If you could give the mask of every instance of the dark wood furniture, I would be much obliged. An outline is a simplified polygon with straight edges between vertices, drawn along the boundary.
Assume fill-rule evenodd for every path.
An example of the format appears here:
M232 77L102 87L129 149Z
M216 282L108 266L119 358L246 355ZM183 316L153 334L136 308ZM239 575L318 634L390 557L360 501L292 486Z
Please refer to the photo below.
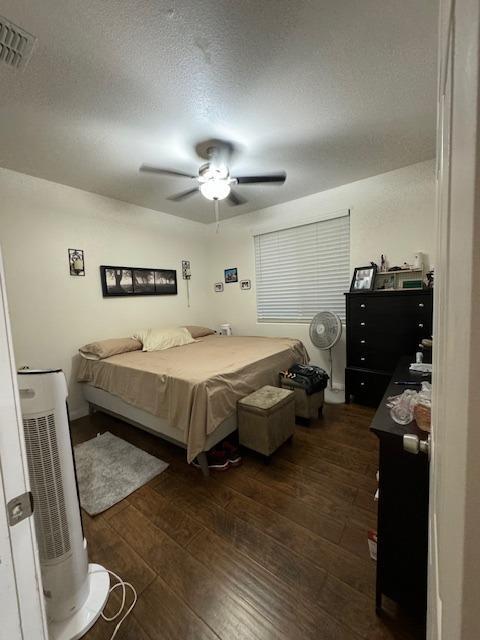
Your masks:
M401 393L406 388L419 389L419 386L400 386L394 384L395 380L410 381L427 380L431 378L410 372L408 367L412 357L401 359L386 390L370 428L379 439L379 483L376 606L378 613L382 611L382 596L386 595L423 620L426 616L427 596L429 474L429 457L423 453L414 454L406 452L403 447L403 435L415 434L422 440L427 440L428 434L418 428L415 421L405 426L396 423L390 416L390 410L386 405L387 397Z
M416 352L421 339L432 337L433 296L431 289L419 290L381 291L346 293L347 363L345 374L346 403L353 399L356 403L377 406L387 386L398 361L403 354Z

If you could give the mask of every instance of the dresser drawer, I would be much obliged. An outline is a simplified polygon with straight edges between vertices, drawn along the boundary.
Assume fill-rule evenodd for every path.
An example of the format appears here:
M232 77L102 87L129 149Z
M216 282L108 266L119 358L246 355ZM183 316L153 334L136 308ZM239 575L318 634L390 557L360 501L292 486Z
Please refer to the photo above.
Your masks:
M418 294L402 295L402 293L394 293L387 297L381 294L354 294L350 295L347 301L347 315L350 322L355 323L359 323L363 321L371 321L376 318L387 318L390 320L401 317L428 318L432 316L432 295L419 292Z
M352 401L377 407L382 398L391 376L388 374L384 374L368 371L364 371L348 367L345 369L345 379L346 401Z
M347 367L370 369L379 370L389 372L394 368L397 363L399 358L397 342L391 343L386 337L383 341L363 339L359 340L357 345L354 343L350 345L347 354Z

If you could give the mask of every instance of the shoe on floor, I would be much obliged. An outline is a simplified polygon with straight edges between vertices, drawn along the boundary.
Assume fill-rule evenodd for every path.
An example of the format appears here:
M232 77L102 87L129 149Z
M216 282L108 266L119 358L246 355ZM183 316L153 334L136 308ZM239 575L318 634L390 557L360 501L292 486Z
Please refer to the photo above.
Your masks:
M212 470L219 471L226 471L230 466L230 462L225 451L220 449L218 450L214 450L207 452L207 456L208 468ZM200 468L200 465L197 458L192 463L195 467Z
M241 464L242 460L239 450L235 445L228 441L224 441L222 445L223 451L224 451L231 466L238 466Z

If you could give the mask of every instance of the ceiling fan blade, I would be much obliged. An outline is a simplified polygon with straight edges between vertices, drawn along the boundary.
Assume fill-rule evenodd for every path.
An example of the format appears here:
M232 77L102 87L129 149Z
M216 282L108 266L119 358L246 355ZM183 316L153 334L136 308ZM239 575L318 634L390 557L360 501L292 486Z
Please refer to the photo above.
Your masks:
M237 192L233 190L231 190L229 195L227 198L228 204L232 205L230 206L235 206L244 204L248 201Z
M258 176L251 176L235 177L238 184L268 183L272 183L283 184L286 179L286 172L278 172L280 173L262 175Z
M167 200L169 200L174 202L178 202L183 200L193 195L198 192L199 192L199 188L195 186L195 188L184 191L174 195L168 197Z
M196 178L197 177L180 171L159 168L147 165L141 165L139 171L171 176L180 177Z

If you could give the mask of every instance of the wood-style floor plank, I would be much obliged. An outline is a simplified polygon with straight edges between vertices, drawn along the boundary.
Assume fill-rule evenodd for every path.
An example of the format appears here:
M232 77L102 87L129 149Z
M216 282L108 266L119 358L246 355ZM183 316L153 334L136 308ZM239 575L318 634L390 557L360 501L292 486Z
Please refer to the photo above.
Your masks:
M220 640L218 636L188 607L186 603L171 590L159 576L144 592L136 605L135 614L141 622L151 640Z
M188 547L189 551L222 580L231 584L234 589L277 627L283 629L288 638L295 639L309 638L318 640L318 629L322 627L324 640L340 637L344 638L357 637L340 624L331 616L317 607L310 601L308 606L305 601L297 598L297 594L284 583L267 570L247 556L235 550L210 531L206 530L193 539Z
M326 405L323 416L310 427L297 427L292 446L281 447L267 467L257 455L247 453L243 466L204 479L198 470L186 464L183 450L114 418L99 413L72 423L72 440L77 444L107 430L171 464L168 469L124 500L94 519L83 514L90 559L102 564L133 583L139 594L137 605L117 636L119 640L304 640L420 640L420 629L392 606L388 616L377 618L374 608L375 563L368 557L367 530L376 526L375 493L378 443L368 430L373 410L355 405ZM88 640L107 640L116 624L100 620L84 638ZM111 613L120 602L117 593L112 594L107 611Z
M178 482L174 485L170 482L161 483L155 487L155 491L161 491L163 495L169 495L178 504L206 527L215 533L234 548L255 560L264 567L289 585L301 597L319 597L326 575L326 571L316 566L297 553L288 549L257 528L246 522L235 514L219 507L213 502L207 499L200 499L196 496L192 496L188 488Z
M83 514L84 529L88 544L88 553L90 562L98 563L120 576L126 581L132 583L139 595L155 579L156 575L155 571L151 568L150 563L145 562L136 551L134 546L127 544L123 539L106 521L99 518L92 518L86 514ZM118 514L124 510L116 510Z
M327 515L321 510L317 510L277 490L259 482L254 478L249 478L242 475L237 470L233 470L229 473L219 475L217 482L222 482L242 495L236 496L230 502L226 509L235 509L239 502L250 506L250 502L245 503L244 496L254 503L255 510L260 509L269 516L272 511L322 537L336 543L340 542L344 527L344 522Z
M156 572L174 593L180 598L223 640L240 637L246 640L257 638L287 640L282 630L275 627L245 600L229 589L228 584L216 580L215 575L190 554L133 507L129 506L111 519L112 525L130 545L134 544L144 560L148 560Z
M369 474L357 472L351 470L330 462L310 452L306 447L302 448L294 446L290 447L282 447L278 454L281 458L299 466L305 467L339 482L350 486L354 488L362 488L368 491L376 491L376 480L374 474Z

